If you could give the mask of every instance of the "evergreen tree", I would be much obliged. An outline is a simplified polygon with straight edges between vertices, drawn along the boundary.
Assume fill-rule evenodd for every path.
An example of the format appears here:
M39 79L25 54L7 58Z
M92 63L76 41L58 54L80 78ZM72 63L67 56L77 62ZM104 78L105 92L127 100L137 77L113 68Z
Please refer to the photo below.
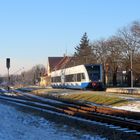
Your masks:
M88 38L87 33L84 33L84 34L81 39L79 46L78 45L75 49L76 51L74 55L75 61L75 65L85 64L89 64L97 62L96 61L96 59L91 46L89 43L89 39Z

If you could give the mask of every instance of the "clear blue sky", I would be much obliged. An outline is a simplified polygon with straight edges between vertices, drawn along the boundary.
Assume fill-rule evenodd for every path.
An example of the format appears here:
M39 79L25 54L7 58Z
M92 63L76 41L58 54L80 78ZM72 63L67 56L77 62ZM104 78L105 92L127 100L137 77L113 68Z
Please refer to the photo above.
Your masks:
M0 74L6 73L5 62L5 58L10 57L11 59L11 73L15 72L22 67L25 67L25 70L30 68L34 65L38 64L42 64L47 65L47 56L61 56L65 53L67 48L68 54L73 54L75 50L74 49L78 44L84 32L87 32L88 36L91 41L102 38L106 38L116 33L118 29L129 24L135 20L140 20L140 0L0 0Z

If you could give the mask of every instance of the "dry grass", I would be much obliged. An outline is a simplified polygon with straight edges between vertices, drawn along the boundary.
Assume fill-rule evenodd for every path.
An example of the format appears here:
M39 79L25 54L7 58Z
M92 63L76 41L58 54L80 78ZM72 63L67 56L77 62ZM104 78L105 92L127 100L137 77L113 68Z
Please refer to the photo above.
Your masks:
M76 100L81 100L86 102L90 102L98 104L105 105L117 106L124 105L128 104L128 100L120 98L121 97L114 96L110 96L110 95L105 93L105 92L102 93L98 92L94 92L94 91L89 93L85 91L81 92L80 90L78 94L76 90L76 93L64 94L60 94L66 90L62 89L40 89L36 90L33 90L32 93L40 96L47 97L51 95L52 96L57 96L59 98L68 99L78 101ZM56 94L51 94L54 93Z
M116 105L114 106L119 105L123 105L128 103L129 102L125 99L124 99L117 97L110 96L107 94L102 94L104 95L99 94L99 96L96 92L96 94L92 93L85 93L81 94L73 94L65 95L61 95L61 98L64 98L74 100L84 100L90 102L97 103L95 104L109 105L113 105L111 106Z
M61 89L53 89L49 88L51 89L37 89L32 91L32 93L37 94L43 94L54 93L61 92L63 90Z

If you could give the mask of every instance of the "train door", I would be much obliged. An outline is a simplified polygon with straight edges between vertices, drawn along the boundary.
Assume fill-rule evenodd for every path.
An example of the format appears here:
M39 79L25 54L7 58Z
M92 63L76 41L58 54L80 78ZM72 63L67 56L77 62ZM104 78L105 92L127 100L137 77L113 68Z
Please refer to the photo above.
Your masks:
M61 71L61 85L64 85L65 83L65 70L63 68Z

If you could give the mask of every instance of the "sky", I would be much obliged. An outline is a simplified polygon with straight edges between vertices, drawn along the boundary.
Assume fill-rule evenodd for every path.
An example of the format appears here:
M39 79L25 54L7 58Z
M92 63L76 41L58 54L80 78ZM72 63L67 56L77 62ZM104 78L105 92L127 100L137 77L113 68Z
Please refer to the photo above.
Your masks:
M50 56L62 56L66 53L71 56L74 52L76 47L80 42L82 35L86 32L91 42L102 38L107 38L116 33L118 29L128 25L132 23L133 21L140 20L140 0L0 0L0 75L7 74L6 63L5 65L6 58L10 58L11 62L10 73L13 74L21 69L25 71L30 69L35 65L40 64L47 65L47 58Z

